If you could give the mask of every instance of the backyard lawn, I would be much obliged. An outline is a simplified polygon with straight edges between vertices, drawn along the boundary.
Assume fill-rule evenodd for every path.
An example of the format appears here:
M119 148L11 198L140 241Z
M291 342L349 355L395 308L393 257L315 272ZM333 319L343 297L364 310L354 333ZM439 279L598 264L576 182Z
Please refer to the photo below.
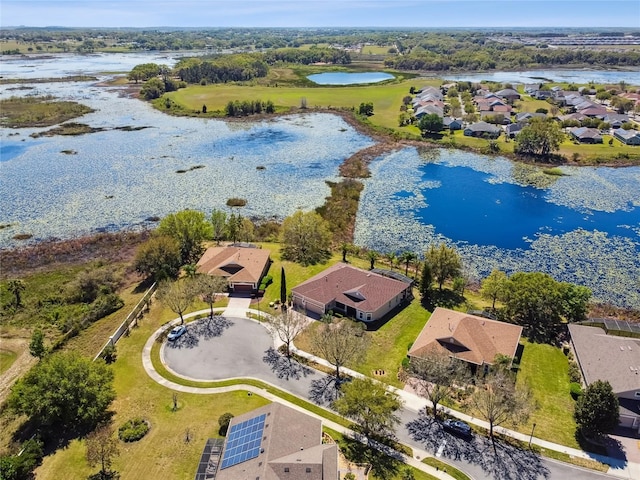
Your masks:
M544 344L531 343L523 339L524 348L517 378L518 385L528 385L532 388L534 400L537 406L528 423L519 427L518 430L524 433L530 433L534 422L536 425L534 435L564 445L579 448L574 436L576 426L572 415L575 403L570 395L568 371L568 359L559 348Z
M17 353L11 350L4 349L0 349L0 374L2 374L9 369L14 362L17 358Z

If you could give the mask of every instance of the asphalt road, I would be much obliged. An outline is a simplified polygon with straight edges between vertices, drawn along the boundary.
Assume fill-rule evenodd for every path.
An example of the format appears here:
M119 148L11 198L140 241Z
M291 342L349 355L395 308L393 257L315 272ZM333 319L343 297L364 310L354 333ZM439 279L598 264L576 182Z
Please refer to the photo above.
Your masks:
M238 377L250 377L260 379L326 407L335 396L335 387L331 377L287 359L274 351L272 339L264 327L251 320L239 318L214 317L190 323L186 334L174 342L166 342L162 352L163 358L170 369L182 375L201 380L214 380ZM564 480L600 480L613 477L540 457L528 451L520 450L498 442L495 448L488 439L476 435L470 439L464 439L443 430L440 424L423 413L404 408L400 413L401 423L396 433L401 442L427 451L462 470L476 479L521 480L553 479Z

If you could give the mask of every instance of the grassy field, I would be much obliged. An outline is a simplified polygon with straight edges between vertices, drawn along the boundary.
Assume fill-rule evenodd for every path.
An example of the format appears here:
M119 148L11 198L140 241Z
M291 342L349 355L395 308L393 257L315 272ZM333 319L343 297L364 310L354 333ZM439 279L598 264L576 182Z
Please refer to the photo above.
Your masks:
M0 109L3 113L0 122L0 126L12 128L37 127L41 127L55 125L94 111L90 108L77 102L65 101L52 101L54 98L44 97L12 97L0 101Z
M17 358L17 353L11 350L0 349L0 375L7 371L15 361Z
M388 53L389 49L393 47L392 45L382 46L371 45L367 45L362 48L361 53L367 55L369 54L374 55L388 55Z
M576 425L573 419L574 402L570 395L568 372L568 360L559 348L544 344L535 344L522 339L524 349L517 378L518 385L529 385L533 391L533 398L537 406L536 412L532 415L527 424L520 426L519 431L530 432L534 422L536 424L535 435L568 446L579 448L574 436Z
M400 105L404 96L408 95L411 85L417 88L429 85L440 85L440 80L409 79L383 84L366 86L324 87L307 88L298 86L276 85L278 78L282 82L295 76L291 70L281 69L273 73L277 76L270 81L270 85L254 85L248 86L224 84L203 86L197 85L166 94L165 96L190 110L200 110L203 104L207 105L208 112L222 112L229 101L255 100L272 101L280 112L299 108L304 97L309 110L317 107L326 108L341 108L351 109L362 103L372 102L374 106L374 115L369 119L373 124L389 128L397 128Z

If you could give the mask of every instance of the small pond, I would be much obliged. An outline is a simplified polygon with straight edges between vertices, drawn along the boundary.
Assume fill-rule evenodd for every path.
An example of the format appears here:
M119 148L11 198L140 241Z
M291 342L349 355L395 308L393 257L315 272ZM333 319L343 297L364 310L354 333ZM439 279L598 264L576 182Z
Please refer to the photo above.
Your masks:
M310 75L306 77L313 82L320 85L347 85L364 84L377 83L395 78L390 74L382 72L367 72L357 73L335 72L327 72L325 73Z

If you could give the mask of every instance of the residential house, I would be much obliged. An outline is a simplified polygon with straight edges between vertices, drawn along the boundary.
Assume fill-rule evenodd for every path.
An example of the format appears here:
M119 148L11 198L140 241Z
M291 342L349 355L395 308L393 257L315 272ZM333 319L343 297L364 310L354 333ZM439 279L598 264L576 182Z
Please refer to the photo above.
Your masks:
M330 311L337 312L364 322L372 322L378 320L398 306L403 304L412 297L412 280L394 272L388 272L381 270L369 271L350 266L344 263L337 263L308 280L298 285L292 289L293 303L295 307L303 309L309 314L320 316Z
M629 116L625 114L612 113L608 113L602 117L602 120L610 125L610 127L616 129L622 127L623 124L629 122Z
M447 117L443 117L443 123L444 127L449 129L450 130L461 130L463 125L463 124L462 120L453 118L452 117L446 116Z
M484 138L498 138L502 130L498 127L482 121L475 123L468 126L463 131L465 136L479 137Z
M438 107L434 105L425 105L427 106L422 106L415 110L414 116L419 119L424 115L435 114L442 118L444 114L443 109Z
M533 98L540 100L545 100L549 98L553 98L553 92L550 90L544 90L540 89L532 94Z
M521 98L520 94L514 89L512 88L506 88L508 89L503 89L496 92L496 95L501 98L508 101L512 102Z
M569 130L569 134L575 139L582 143L587 143L594 144L603 142L603 139L600 133L600 131L594 128L580 127L576 127Z
M227 279L229 290L236 293L252 293L257 290L263 277L269 269L270 263L270 253L268 249L228 246L230 247L212 247L206 250L203 255L197 263L197 273L223 277Z
M597 380L608 381L620 402L620 425L640 432L640 339L609 335L602 328L572 324L567 325L571 338L571 343L586 386Z
M515 117L516 122L527 122L531 119L534 118L547 118L546 114L538 112L533 113L529 112L522 112L516 114Z
M527 125L523 122L516 122L518 123L513 123L505 126L505 133L509 138L513 138Z
M498 354L513 358L516 354L523 327L443 308L437 307L412 345L408 353L408 357L423 357L434 351L447 353L451 356L471 364L476 367L485 367L493 364Z
M613 136L622 142L627 145L640 145L640 133L636 130L626 130L621 128L613 129Z
M223 448L206 448L203 453L195 480L245 480L249 479L272 480L338 480L338 451L336 443L322 444L322 421L302 412L275 402L234 418L230 422Z
M601 117L606 115L609 113L605 107L593 105L594 106L589 106L585 108L578 108L578 112L585 116L592 117Z
M524 86L524 90L526 94L533 95L539 91L542 85L541 83L535 83L533 84L525 84Z

